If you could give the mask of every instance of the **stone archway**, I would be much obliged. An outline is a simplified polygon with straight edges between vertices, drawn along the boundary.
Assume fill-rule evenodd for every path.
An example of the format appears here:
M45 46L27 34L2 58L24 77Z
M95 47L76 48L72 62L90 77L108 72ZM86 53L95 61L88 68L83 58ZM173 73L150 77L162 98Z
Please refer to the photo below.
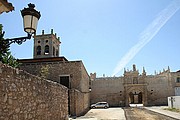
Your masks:
M142 96L142 91L135 89L137 90L134 90L130 92L129 93L129 104L142 104L143 99L142 101L143 94Z
M125 106L130 106L130 104L143 104L145 107L147 104L147 94L144 88L144 86L139 87L141 86L136 87L138 86L130 86L132 87L128 86L130 87L126 87L125 102Z

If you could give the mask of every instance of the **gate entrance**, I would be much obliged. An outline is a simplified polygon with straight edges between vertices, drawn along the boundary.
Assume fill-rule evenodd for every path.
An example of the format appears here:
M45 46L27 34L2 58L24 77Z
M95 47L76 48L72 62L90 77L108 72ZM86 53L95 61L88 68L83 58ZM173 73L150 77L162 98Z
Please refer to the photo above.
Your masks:
M135 90L129 93L129 104L142 104L142 92L137 90L135 92Z

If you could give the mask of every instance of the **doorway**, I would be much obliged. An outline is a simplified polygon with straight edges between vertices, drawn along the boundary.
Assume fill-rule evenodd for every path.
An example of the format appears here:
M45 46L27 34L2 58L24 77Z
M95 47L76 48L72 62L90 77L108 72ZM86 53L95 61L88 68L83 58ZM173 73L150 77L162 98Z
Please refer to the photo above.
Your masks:
M142 92L138 91L133 91L129 93L129 104L142 104Z

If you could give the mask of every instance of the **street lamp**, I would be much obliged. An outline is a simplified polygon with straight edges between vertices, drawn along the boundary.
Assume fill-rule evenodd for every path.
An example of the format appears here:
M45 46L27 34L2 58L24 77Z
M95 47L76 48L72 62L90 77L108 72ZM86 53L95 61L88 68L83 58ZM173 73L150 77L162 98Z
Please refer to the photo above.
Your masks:
M24 31L28 33L28 34L32 34L36 32L37 24L39 19L41 15L40 16L40 12L39 12L34 9L35 5L30 3L29 5L28 3L29 8L24 8L21 12L23 18L24 26Z
M27 39L31 39L32 34L35 34L36 33L37 23L38 25L38 20L39 20L41 16L40 12L39 12L34 9L35 5L30 3L27 5L30 7L26 8L25 7L22 11L21 9L21 14L23 18L24 30L26 33L27 31L27 37L22 37L9 39L5 39L5 42L6 40L8 46L13 43L16 43L20 45L21 44L27 40Z

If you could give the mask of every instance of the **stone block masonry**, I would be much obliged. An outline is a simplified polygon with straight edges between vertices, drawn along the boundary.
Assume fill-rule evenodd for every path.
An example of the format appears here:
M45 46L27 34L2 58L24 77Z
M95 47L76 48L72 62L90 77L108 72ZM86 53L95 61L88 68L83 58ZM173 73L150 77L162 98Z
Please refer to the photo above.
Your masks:
M69 94L69 115L74 116L78 116L82 115L87 112L88 109L89 111L90 101L89 82L89 76L82 62L83 61L53 61L56 59L60 59L58 58L49 58L52 60L48 61L43 61L43 59L33 59L21 60L20 62L22 63L20 67L22 69L29 72L30 73L37 76L42 76L41 74L42 68L46 68L47 72L48 71L46 75L44 76L48 79L55 82L60 83L61 80L60 79L61 76L69 76L69 82L67 85L70 91ZM37 62L37 60L42 60L39 62Z
M15 69L4 64L0 63L0 120L67 120L68 118L68 89L65 87L57 83L44 79L37 77L26 72L21 70Z
M88 100L89 102L89 98L90 94L88 93L83 93L75 89L71 89L70 91L70 95L71 101L70 100L71 104L70 102L71 108L71 112L73 113L72 116L80 116L86 114L89 109L89 105L90 107Z

